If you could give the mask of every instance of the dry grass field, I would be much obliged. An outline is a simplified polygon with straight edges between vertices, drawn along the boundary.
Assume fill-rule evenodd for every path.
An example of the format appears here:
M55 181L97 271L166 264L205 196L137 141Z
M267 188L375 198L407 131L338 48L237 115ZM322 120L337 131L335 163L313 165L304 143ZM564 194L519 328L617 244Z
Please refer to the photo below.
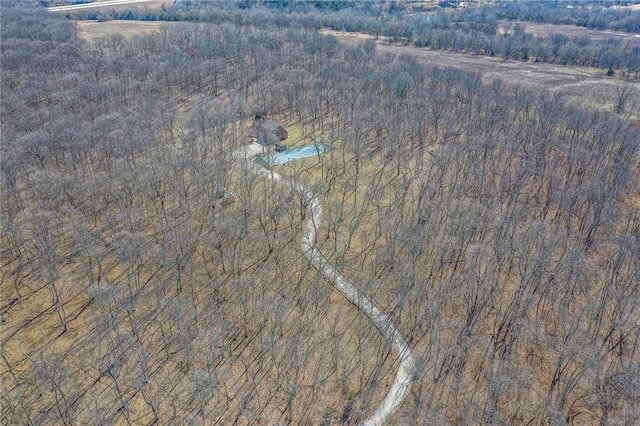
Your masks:
M90 42L102 37L119 34L125 37L131 37L145 34L149 34L159 30L163 26L170 26L176 23L160 21L143 21L121 20L116 20L104 22L92 21L76 21L80 36Z
M515 61L504 61L503 59L457 53L403 45L391 44L383 39L377 39L376 43L379 52L399 55L404 54L410 55L427 65L458 68L479 73L484 83L490 83L495 79L499 79L509 84L515 84L534 92L546 91L562 96L572 105L587 109L603 111L613 111L619 85L623 83L622 79L606 76L606 70L584 67L570 67L545 63L534 63ZM350 33L327 30L323 33L333 35L344 43L357 44L367 39L374 39L374 37L366 34ZM640 93L640 82L631 82L637 93Z
M569 25L561 25L527 22L516 22L524 27L525 32L538 36L549 36L554 33L561 34L571 37L587 37L593 41L599 41L613 38L615 39L624 40L640 38L640 34L606 30L595 30L577 26Z

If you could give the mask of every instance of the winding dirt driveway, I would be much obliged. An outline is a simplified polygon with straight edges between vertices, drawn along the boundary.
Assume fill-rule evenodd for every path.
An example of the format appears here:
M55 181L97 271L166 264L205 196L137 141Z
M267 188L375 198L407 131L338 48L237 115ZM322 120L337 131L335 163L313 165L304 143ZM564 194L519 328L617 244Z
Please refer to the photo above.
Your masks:
M311 265L324 275L343 296L369 317L384 337L392 344L400 359L400 365L394 381L383 401L373 414L361 424L367 426L380 425L401 405L408 394L413 380L415 365L411 349L391 320L382 310L350 281L341 274L326 258L315 245L317 231L322 221L322 208L318 200L311 190L276 173L261 167L251 161L254 155L262 151L262 147L254 143L242 148L235 153L235 158L244 169L262 176L282 183L292 188L301 195L305 204L310 206L311 216L305 227L301 243L301 250Z

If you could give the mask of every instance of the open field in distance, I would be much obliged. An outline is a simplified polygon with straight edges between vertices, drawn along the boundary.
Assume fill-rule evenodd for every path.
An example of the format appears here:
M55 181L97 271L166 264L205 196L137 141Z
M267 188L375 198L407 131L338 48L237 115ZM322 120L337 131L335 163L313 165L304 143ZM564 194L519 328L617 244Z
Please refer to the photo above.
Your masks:
M524 27L525 32L530 33L537 36L546 37L555 33L565 35L569 37L587 37L593 41L603 40L613 38L621 40L640 38L640 34L629 33L625 32L605 30L597 30L571 25L561 25L527 22L519 21L518 23Z
M119 34L128 37L150 33L159 30L162 26L169 25L176 25L172 22L158 21L140 21L116 20L104 22L90 21L76 21L77 27L81 36L88 41L93 41L99 38Z
M452 67L479 73L484 83L489 83L495 79L500 79L509 84L517 84L528 90L536 92L545 91L563 96L572 105L593 110L612 111L617 94L617 87L625 82L621 79L614 77L607 77L602 69L575 66L571 67L544 63L532 63L517 61L505 61L499 58L472 55L393 44L381 38L376 41L378 51L382 53L411 55L426 65L445 67ZM357 45L365 40L375 38L369 34L350 33L326 30L322 33L333 35L343 42ZM640 82L626 82L635 88L636 93L640 93Z
M575 66L571 67L544 63L532 63L517 61L505 61L499 58L494 58L392 44L388 43L383 37L376 40L378 50L383 53L411 55L425 64L446 67L450 66L480 73L485 84L499 78L509 84L516 84L535 92L542 90L561 95L572 105L600 111L613 111L617 95L617 89L624 81L615 77L607 77L602 69ZM115 20L106 22L86 21L76 21L81 36L89 41L109 35L118 34L128 37L157 31L164 25L177 25L172 22ZM527 23L527 31L542 32L570 32L590 34L602 32L575 27ZM351 44L357 44L374 37L367 34L342 32L324 29L323 33L335 36L340 41ZM636 93L640 93L640 82L629 82L635 89ZM628 109L632 112L639 105L632 105ZM631 37L632 35L621 33L614 33Z

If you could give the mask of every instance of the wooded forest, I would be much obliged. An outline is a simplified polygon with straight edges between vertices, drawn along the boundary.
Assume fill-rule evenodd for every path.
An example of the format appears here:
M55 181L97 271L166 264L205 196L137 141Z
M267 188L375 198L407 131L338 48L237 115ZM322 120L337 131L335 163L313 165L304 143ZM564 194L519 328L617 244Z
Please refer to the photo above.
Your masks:
M293 141L331 146L325 154L274 167L274 171L313 191L325 211L315 244L328 260L382 308L405 337L416 361L409 396L385 424L577 424L630 425L640 423L640 145L637 117L581 110L548 93L531 92L495 79L487 85L473 72L427 66L406 55L381 54L372 40L349 46L302 23L258 25L254 8L233 6L234 17L246 10L247 22L181 22L138 37L109 36L90 43L80 37L74 21L29 2L1 2L1 235L1 413L6 424L270 424L356 424L368 418L390 389L401 359L377 328L303 257L299 244L310 214L309 200L290 187L242 169L234 152L253 141L252 124L257 113L284 125ZM638 74L640 50L624 51L637 62L623 67ZM278 15L265 5L258 12Z

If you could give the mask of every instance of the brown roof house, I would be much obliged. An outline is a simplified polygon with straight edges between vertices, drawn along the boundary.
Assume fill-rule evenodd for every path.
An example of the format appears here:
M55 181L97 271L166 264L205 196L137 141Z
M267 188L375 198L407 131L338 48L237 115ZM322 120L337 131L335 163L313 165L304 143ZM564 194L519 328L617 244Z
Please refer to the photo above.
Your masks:
M254 123L254 127L256 142L264 146L268 146L276 144L284 140L288 137L288 132L279 124L270 120L266 120L264 116L256 115Z

